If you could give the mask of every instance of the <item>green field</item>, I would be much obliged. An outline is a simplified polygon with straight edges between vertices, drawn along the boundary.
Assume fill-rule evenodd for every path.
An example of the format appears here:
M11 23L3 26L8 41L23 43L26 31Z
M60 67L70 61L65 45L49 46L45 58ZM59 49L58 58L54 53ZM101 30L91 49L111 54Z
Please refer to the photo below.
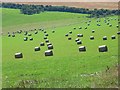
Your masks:
M113 16L109 17L110 21L108 22L112 24L112 27L109 27L104 21L105 18L101 18L99 23L102 26L97 26L96 18L87 18L88 15L84 14L80 14L60 12L44 12L40 14L32 15L31 16L20 14L19 10L11 9L0 9L2 12L2 26L3 30L2 43L2 88L9 87L20 87L31 88L29 87L38 88L49 88L47 87L56 88L76 88L105 87L117 87L118 83L117 72L116 68L118 63L118 37L117 33L118 29L116 26L119 22L114 18L118 19L118 16ZM41 50L37 52L34 51L34 47L40 46L40 42L45 42L44 37L44 33L38 29L43 27L48 34L49 34L48 38L55 48L52 50L54 55L52 56L45 57L44 52L48 49L47 45L41 46ZM23 38L25 37L24 33L18 34L17 32L15 37L8 37L7 32L19 31L18 30L28 31L33 35L27 38L33 37L33 41L24 41ZM108 52L102 53L98 51L98 46L107 44L108 48ZM75 40L80 32L84 36L80 38L83 44L77 45ZM15 59L14 54L17 52L23 52L23 59ZM86 46L87 52L79 52L79 46ZM68 40L68 38L64 35L70 32L68 31L72 31L72 34L68 37L72 37L72 40ZM34 31L29 31L37 28L38 34L34 34ZM107 35L108 40L103 41L102 37ZM111 38L112 34L116 36L116 39L112 40ZM94 36L95 38L94 40L90 40L89 36ZM90 27L85 23L91 20ZM106 73L107 67L107 65L111 69ZM51 33L53 29L56 33ZM92 33L92 30L95 30L95 33ZM80 26L83 29L79 29ZM72 28L76 27L76 29ZM87 29L83 28L87 27Z

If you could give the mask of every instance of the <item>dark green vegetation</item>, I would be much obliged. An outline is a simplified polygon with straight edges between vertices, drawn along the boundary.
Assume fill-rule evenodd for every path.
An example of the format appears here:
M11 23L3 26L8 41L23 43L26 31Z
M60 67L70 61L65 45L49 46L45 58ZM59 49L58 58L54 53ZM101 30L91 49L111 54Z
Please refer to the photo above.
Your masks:
M105 23L104 18L100 18L100 22L97 18L87 18L86 15L62 12L44 12L40 14L30 16L21 14L18 9L3 9L3 25L2 48L2 69L3 71L2 76L3 82L3 87L21 87L25 88L34 87L34 88L39 87L43 88L48 87L63 87L72 88L76 87L77 88L81 87L81 88L85 87L89 88L90 87L98 87L102 88L107 87L118 87L118 78L117 74L118 58L118 36L117 34L118 28L115 26L118 25L118 16L111 16L106 18L106 21L113 25L111 27ZM40 30L40 28L44 28L44 30L49 34L48 38L54 47L53 51L54 55L49 57L45 57L44 52L48 49L46 43L45 46L41 46L39 42L45 42L44 37L44 31ZM108 52L102 53L98 52L98 46L107 44L108 48ZM23 40L25 36L23 31L27 31L33 35L31 36L27 36L28 38L33 37L33 41L28 40L27 42ZM78 45L76 44L75 39L77 38L77 34L83 34L83 37L79 38L82 40L82 44ZM23 52L23 59L15 59L14 54L17 52ZM21 34L15 32L15 37L8 37L6 32L10 32L11 35L13 31L16 32L20 30L22 30ZM86 46L86 52L79 52L79 46L84 46L82 45ZM34 48L39 45L41 50L37 52L34 51ZM70 36L66 37L64 35L70 32L68 31L72 31L72 35L71 33ZM116 39L112 40L111 38L112 34L116 36ZM107 40L103 41L103 36L107 36ZM94 40L90 40L90 36L94 36ZM72 40L68 40L68 37L72 37ZM95 33L92 33L92 30L95 30ZM35 34L35 31L38 31L38 34ZM52 31L53 30L56 32L52 33ZM97 26L98 23L101 26ZM79 29L80 26L83 29ZM91 20L91 22L88 21ZM84 28L87 27L87 29Z
M115 10L101 9L97 9L91 10L84 8L79 8L71 7L63 6L59 6L45 5L46 6L42 5L33 5L21 4L7 3L2 3L2 7L6 8L19 9L21 10L19 11L23 14L31 15L36 14L38 14L45 11L53 11L66 12L77 13L86 14L90 14L89 18L90 17L102 17L100 16L104 17L108 15L119 15L120 13L120 11L119 10Z

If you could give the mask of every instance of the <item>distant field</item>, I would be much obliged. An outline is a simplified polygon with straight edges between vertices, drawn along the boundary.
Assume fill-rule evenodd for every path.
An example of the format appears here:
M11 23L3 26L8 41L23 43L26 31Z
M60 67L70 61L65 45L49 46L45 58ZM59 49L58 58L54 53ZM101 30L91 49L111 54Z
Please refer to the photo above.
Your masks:
M100 8L107 9L118 9L118 2L18 2L16 3L25 4L31 4L44 5L49 5L62 6L67 6L80 8L84 8L95 9L93 8L102 9Z
M4 88L8 88L12 87L17 88L70 88L106 88L104 87L111 88L118 88L118 67L117 69L118 63L118 37L117 33L118 29L116 26L118 23L118 16L112 16L108 17L110 21L108 22L113 25L110 28L104 21L105 18L101 18L99 23L97 18L87 18L88 15L71 13L59 12L44 12L40 14L30 16L26 15L20 14L19 10L11 9L3 9L3 19L2 17L3 25L3 31L4 35L2 37L2 85ZM52 50L54 54L51 56L45 57L44 52L48 49L46 43L45 46L40 46L40 44L40 42L45 42L44 37L44 31L39 30L40 28L44 28L46 32L50 35L47 37L53 45L54 48ZM16 33L14 37L8 37L6 32L10 32L11 35L13 31L15 32L19 30L27 31L32 34L32 36L24 35L24 31L20 34ZM98 52L98 45L108 45L108 52L103 52L105 53ZM76 44L75 39L77 38L77 34L81 34L79 33L83 34L83 37L79 37L80 40L82 40L82 44L78 45ZM19 59L15 59L14 54L17 52L23 52L23 58ZM86 46L86 52L79 52L78 48L81 46ZM72 34L69 34L69 37L72 37L72 40L68 40L68 37L65 37L65 34L69 33L69 31L72 31ZM34 47L38 46L42 49L37 52L34 51ZM111 38L112 35L116 35L116 39L112 40ZM107 36L108 40L102 40L103 36ZM24 37L28 37L28 42L23 40ZM90 40L90 36L94 36L95 38L94 40ZM30 37L33 37L33 41L29 40ZM39 34L35 34L35 28L38 33ZM53 29L56 33L51 33ZM92 30L95 30L95 33L92 33ZM98 22L101 26L97 26ZM83 29L79 29L80 26ZM87 25L90 23L90 26ZM87 27L87 29L84 28ZM72 29L75 28L77 29Z

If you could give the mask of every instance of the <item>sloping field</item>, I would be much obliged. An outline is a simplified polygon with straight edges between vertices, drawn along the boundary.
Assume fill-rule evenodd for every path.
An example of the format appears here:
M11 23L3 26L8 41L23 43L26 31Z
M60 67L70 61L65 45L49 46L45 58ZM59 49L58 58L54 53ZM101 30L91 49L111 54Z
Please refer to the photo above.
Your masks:
M118 30L116 26L118 23L118 16L114 16L108 17L110 19L106 19L107 23L105 22L105 18L101 18L100 21L95 18L87 18L85 14L80 14L60 12L45 12L35 15L30 15L32 16L20 14L18 9L3 9L3 34L5 31L5 35L2 36L2 84L4 88L92 88L98 87L103 88L118 88L118 72L117 68L118 64L118 39L119 35L117 34ZM52 43L53 47L52 52L53 50L53 56L45 56L45 51L48 50L47 44L44 38L47 32L48 36L47 37L50 43ZM98 46L102 45L108 45L108 52L99 52L98 47ZM10 31L11 36L13 31L18 31L23 29L23 32L19 33L15 33L15 37L8 37L7 32ZM16 59L14 55L18 52L23 52L23 58ZM79 49L80 46L86 46L86 52L80 52ZM76 38L79 38L82 42L81 44L77 44L75 41ZM40 51L34 51L35 46L40 47ZM112 34L116 36L116 39L111 39ZM45 43L45 46L40 46L41 41ZM83 37L77 37L77 34L83 34ZM28 31L28 35L25 35L24 36L24 31ZM90 36L94 36L94 40L90 40ZM103 36L107 36L107 40L103 40ZM27 41L23 41L25 37L29 37ZM110 26L107 24L108 22L113 26ZM68 40L69 36L73 39ZM91 30L95 30L94 34ZM68 33L68 37L64 36ZM34 38L31 42L30 38ZM44 28L43 31L39 28ZM56 32L52 33L53 29ZM39 33L35 34L35 32L36 31ZM100 23L100 26L96 25ZM78 27L82 27L81 29ZM72 33L69 32L72 31Z
M80 8L84 8L95 9L93 8L102 9L100 8L107 9L118 9L118 2L18 2L16 3L25 4L31 4L44 5L49 5L62 6L67 6Z

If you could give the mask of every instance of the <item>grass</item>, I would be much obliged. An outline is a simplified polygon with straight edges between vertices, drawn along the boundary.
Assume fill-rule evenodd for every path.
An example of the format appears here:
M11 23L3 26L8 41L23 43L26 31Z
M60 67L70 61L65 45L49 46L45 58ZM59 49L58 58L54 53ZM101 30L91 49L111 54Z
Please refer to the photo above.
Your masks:
M44 51L47 50L47 46L41 47L41 51L37 52L34 52L34 47L39 46L40 42L44 41L43 37L44 33L38 30L40 32L36 35L34 34L34 30L33 32L29 31L34 39L33 41L29 41L25 42L23 40L24 36L23 32L22 34L16 34L15 38L10 37L9 39L6 34L2 36L2 71L3 69L2 76L2 87L15 87L31 88L29 87L38 88L47 88L45 87L58 88L78 88L103 87L101 88L110 87L117 87L118 83L117 82L117 75L115 76L113 75L114 70L117 74L116 66L118 63L118 38L116 24L117 26L117 20L111 20L110 22L113 26L111 27L107 26L104 22L104 18L101 18L101 23L100 21L101 26L99 27L96 25L97 23L95 18L89 20L91 20L90 26L85 25L87 24L82 20L88 21L89 19L85 17L86 18L82 17L87 15L76 14L70 13L52 12L48 12L42 13L38 15L28 16L20 14L18 10L10 9L3 9L3 33L7 33L9 31L11 32L19 27L22 27L22 30L26 30L30 29L24 26L36 27L38 29L37 25L41 24L41 22L43 26L49 26L45 29L49 35L48 37L51 43L53 44L54 48L53 50L54 54L52 57L45 57L44 55ZM98 46L100 45L104 45L104 44L108 46L108 52L104 53L102 53L98 52ZM82 45L77 45L75 42L78 33L82 33L85 37L79 38L83 41ZM13 55L17 52L22 52L24 56L23 57L22 59L15 59ZM70 31L74 32L70 35L73 39L69 42L65 36L65 34ZM81 46L84 45L88 48L86 52L79 52L78 50L79 46ZM106 75L107 66L110 67L109 74L108 78ZM109 40L103 42L102 37L107 35L108 39ZM115 40L111 40L111 35L116 35L116 39ZM89 38L92 34L95 38L92 42ZM119 18L116 16L112 16L109 18ZM79 29L78 29L81 25L83 29ZM88 27L87 31L83 28ZM95 33L90 32L94 29ZM52 30L55 30L55 33L52 33ZM75 30L72 28L76 27L77 29ZM51 24L50 22L56 22ZM56 28L52 27L56 26ZM115 78L112 80L110 79ZM105 82L108 81L110 82Z

